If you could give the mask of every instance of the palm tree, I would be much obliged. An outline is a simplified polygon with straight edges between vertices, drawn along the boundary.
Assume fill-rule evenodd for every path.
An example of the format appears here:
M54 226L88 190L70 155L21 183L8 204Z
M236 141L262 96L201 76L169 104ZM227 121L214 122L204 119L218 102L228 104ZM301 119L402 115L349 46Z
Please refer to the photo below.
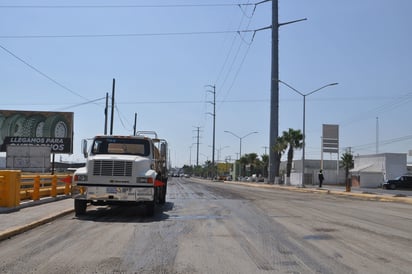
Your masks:
M349 170L353 168L354 166L354 162L352 153L346 152L341 156L341 166L344 167L345 171L345 179L346 191L349 192L350 192L350 182L348 176L349 178Z
M261 162L262 168L261 166L263 177L267 178L268 174L268 170L269 156L268 154L265 154L261 155L261 160L262 158Z
M241 177L245 176L246 166L248 164L249 164L248 154L243 155L239 160L240 166L240 175Z
M303 147L303 135L300 130L295 130L291 128L290 127L288 131L283 131L283 136L281 137L285 139L284 140L288 145L287 164L286 168L287 184L291 183L290 182L290 176L292 167L292 163L295 149L299 149Z
M204 175L202 175L208 177L206 178L211 178L212 172L212 162L209 160L207 160L204 164Z
M275 183L279 183L279 172L281 159L282 155L286 150L288 146L288 144L285 140L284 137L277 137L277 139L273 148L276 153L275 152L275 156L278 161L276 161L277 165L278 165L276 169L278 172L278 174L275 174Z
M250 175L254 174L255 173L255 169L258 156L256 153L249 153L251 154L246 154L246 155L248 159L248 164L250 164Z

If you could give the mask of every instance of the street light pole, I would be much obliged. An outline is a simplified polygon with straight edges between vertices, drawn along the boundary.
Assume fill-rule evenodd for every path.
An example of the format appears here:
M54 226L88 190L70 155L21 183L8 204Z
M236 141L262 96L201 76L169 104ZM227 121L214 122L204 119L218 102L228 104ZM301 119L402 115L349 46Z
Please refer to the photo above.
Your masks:
M305 140L306 136L305 131L305 124L306 116L305 118L306 106L306 97L320 90L330 86L338 85L338 83L331 83L323 86L308 93L304 94L285 82L278 80L278 81L291 89L303 97L303 132L302 151L302 167L301 182L301 186L304 187L304 179L305 159L305 144L306 144Z
M242 140L252 134L258 133L257 131L251 132L247 134L242 137L241 137L234 133L230 131L226 131L226 129L224 132L228 133L234 136L239 139L239 162L242 156L241 149L242 151Z

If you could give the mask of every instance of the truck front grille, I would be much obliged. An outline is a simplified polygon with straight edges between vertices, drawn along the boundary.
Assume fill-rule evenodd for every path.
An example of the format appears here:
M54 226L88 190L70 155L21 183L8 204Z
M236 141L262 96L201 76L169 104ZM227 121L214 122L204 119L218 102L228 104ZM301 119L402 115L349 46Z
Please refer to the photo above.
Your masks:
M93 166L93 175L96 176L131 176L132 174L132 162L130 161L123 161L101 160L95 160Z

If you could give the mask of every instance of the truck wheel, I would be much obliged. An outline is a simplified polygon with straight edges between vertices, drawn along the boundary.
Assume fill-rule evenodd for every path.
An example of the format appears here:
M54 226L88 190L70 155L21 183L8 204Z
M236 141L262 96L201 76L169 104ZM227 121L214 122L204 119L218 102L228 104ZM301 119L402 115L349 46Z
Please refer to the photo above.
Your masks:
M392 183L392 184L389 185L389 189L393 190L396 189L396 185Z
M149 202L151 203L147 203L146 206L146 216L150 217L154 215L154 211L155 203L153 202Z
M87 203L87 201L85 200L76 199L74 200L74 204L75 214L76 216L83 215L86 213Z
M166 202L166 186L162 186L161 189L160 193L159 204L165 204Z

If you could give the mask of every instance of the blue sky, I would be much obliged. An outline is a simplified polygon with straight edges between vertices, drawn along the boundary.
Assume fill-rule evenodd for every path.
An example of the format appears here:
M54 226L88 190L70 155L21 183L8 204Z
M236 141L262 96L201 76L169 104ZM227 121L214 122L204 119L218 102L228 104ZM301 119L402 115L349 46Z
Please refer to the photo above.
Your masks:
M104 132L104 97L112 88L112 79L116 78L116 107L114 127L114 134L133 134L134 113L138 113L137 130L154 130L169 142L173 167L196 162L196 127L200 127L200 163L212 159L212 94L208 85L216 86L216 159L236 158L239 151L239 139L223 131L231 131L239 136L258 131L243 140L242 153L264 153L269 143L271 30L258 31L255 36L241 31L260 29L271 25L271 2L263 3L257 6L236 4L256 3L248 0L210 0L61 1L8 1L0 0L0 67L1 91L0 110L68 111L74 112L74 155L63 155L63 159L76 161L81 159L80 140ZM341 1L319 0L279 0L279 23L304 18L309 20L284 26L279 29L279 78L305 94L324 85L335 82L339 85L326 88L306 97L306 159L320 159L322 124L338 124L340 128L340 147L342 152L350 146L355 155L374 154L377 139L379 152L393 152L406 153L412 149L411 102L412 41L410 33L412 2L408 0L353 0ZM280 84L279 133L289 128L302 129L303 98L285 86ZM301 150L295 153L295 159L301 159Z

